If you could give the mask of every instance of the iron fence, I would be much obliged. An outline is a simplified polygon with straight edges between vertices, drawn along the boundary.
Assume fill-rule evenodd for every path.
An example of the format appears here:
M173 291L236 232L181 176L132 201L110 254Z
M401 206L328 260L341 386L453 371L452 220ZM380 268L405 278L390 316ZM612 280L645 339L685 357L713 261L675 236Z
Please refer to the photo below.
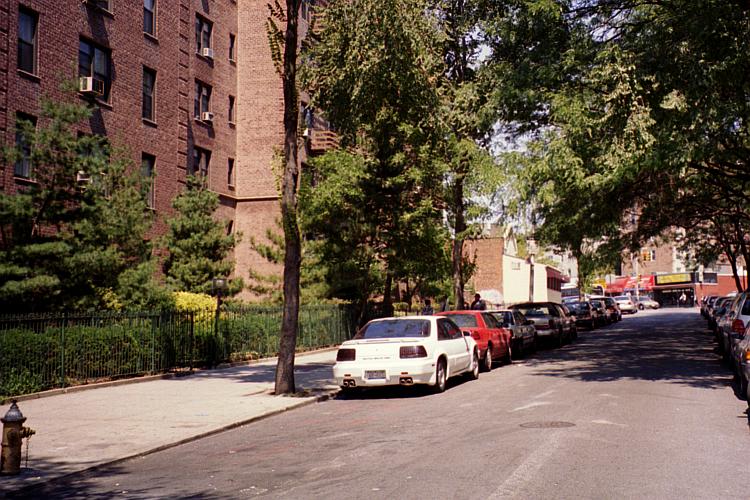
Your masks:
M218 311L181 312L171 311L78 313L19 315L0 316L0 396L10 396L99 381L198 367L213 367L221 363L269 357L277 353L282 312L281 308L249 306L238 308L223 307ZM357 315L346 305L301 306L299 318L298 349L307 350L338 344L354 335Z

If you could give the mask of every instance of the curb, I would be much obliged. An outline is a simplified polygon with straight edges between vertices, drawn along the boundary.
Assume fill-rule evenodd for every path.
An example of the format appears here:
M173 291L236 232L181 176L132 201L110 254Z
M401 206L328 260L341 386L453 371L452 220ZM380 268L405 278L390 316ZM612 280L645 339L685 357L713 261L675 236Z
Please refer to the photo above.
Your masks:
M98 464L59 476L46 479L41 479L33 484L25 485L10 493L0 492L0 498L13 498L18 496L23 497L34 492L38 489L43 488L52 483L79 475L83 476L120 463L137 458L146 456L221 433L281 414L288 411L329 400L338 393L340 389L330 389L322 391L322 393L286 407L271 411L243 420L173 442L158 446L148 450Z
M181 371L135 377L60 388L34 393L10 397L0 398L0 405L8 404L13 400L20 402L38 399L89 390L155 381L189 376L200 373L243 366L247 366L267 362L276 359L275 357L270 357L251 360L228 363L222 363L214 368L204 369L195 369L191 371ZM338 349L338 346L333 346L307 351L302 351L295 354L295 359L304 356L332 351Z

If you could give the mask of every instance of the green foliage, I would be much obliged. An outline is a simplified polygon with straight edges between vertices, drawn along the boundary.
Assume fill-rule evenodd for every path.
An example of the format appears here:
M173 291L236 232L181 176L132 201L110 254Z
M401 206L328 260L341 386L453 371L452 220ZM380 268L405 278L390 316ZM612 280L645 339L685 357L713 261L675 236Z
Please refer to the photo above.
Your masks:
M342 137L343 144L352 146L355 150L331 152L311 162L312 171L306 178L300 195L304 229L322 241L315 249L325 266L332 296L365 303L368 297L383 291L386 302L390 301L391 284L400 279L443 270L442 262L448 234L443 229L438 201L442 192L442 170L432 153L438 138L438 115L433 111L439 107L438 76L442 68L439 33L423 2L411 0L332 2L326 10L326 25L320 40L306 56L308 61L303 67L305 85L312 89L314 105L324 109L327 117Z
M26 155L31 166L31 182L23 184L16 193L0 192L0 219L2 223L0 234L0 311L79 309L103 307L101 290L111 289L127 306L126 291L119 289L118 278L122 272L151 260L151 250L145 236L152 223L151 213L147 208L145 198L147 186L138 169L131 168L127 152L111 147L102 136L77 135L77 124L90 116L91 111L75 99L72 103L43 100L39 128L21 119L17 125L29 148ZM9 163L25 155L23 150L5 149L2 156Z
M200 293L210 293L212 279L216 277L228 277L233 269L233 263L229 257L240 237L234 234L227 235L224 222L214 220L214 213L219 205L218 195L208 190L203 179L189 176L185 190L172 201L175 215L167 220L168 231L164 239L164 245L170 253L164 261L163 268L167 283L172 289ZM243 288L242 278L229 279L229 288L223 295L234 295Z

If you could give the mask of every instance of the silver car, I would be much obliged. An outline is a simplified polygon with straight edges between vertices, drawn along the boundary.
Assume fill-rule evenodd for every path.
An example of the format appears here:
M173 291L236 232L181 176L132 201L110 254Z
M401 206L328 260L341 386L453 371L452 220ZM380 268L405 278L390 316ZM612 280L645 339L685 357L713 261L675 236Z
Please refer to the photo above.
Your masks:
M615 300L620 308L621 312L624 313L635 314L638 310L634 302L630 296L622 295L624 296L618 296L614 297Z
M536 330L532 321L525 318L521 312L517 310L506 309L504 310L495 310L487 311L496 321L499 327L503 328L510 329L512 334L512 353L524 355L531 352L535 352L537 348Z

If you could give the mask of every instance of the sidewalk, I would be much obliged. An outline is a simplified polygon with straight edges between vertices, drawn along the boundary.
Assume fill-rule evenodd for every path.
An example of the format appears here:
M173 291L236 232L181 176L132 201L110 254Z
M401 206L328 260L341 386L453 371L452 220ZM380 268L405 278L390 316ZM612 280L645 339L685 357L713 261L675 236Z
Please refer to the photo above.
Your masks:
M295 381L298 391L305 391L302 396L273 396L276 359L231 368L202 371L186 376L106 387L18 402L19 408L27 419L25 424L37 432L30 440L28 468L16 476L0 476L0 496L20 488L104 464L169 447L319 400L338 390L332 379L332 366L335 361L336 349L306 354L298 354L295 363ZM10 405L0 406L0 417L6 413Z

